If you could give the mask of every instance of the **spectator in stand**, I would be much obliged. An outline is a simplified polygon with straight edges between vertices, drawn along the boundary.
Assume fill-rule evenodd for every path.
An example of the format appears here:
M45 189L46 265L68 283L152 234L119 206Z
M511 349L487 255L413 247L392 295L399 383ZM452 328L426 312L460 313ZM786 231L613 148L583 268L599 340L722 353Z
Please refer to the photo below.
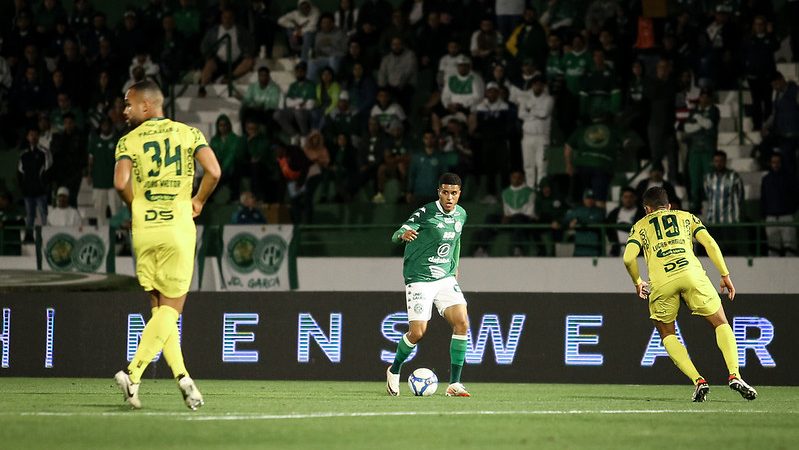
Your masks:
M661 164L654 164L650 170L648 178L641 180L635 188L637 198L642 200L644 192L653 187L661 187L666 190L669 199L673 206L680 202L673 184L668 181L664 180L664 170Z
M349 80L352 76L352 71L355 64L360 64L364 67L371 67L370 63L363 54L360 42L354 39L351 39L348 44L348 50L346 55L342 59L340 64L339 79L343 81ZM371 72L371 70L367 70L367 72Z
M242 152L249 161L252 190L259 199L268 204L279 203L283 200L285 190L282 181L276 153L267 137L255 121L251 120L245 123L246 134L242 142L243 148Z
M349 98L349 102L358 117L360 128L365 128L372 109L376 101L377 90L377 86L375 81L370 74L366 73L364 67L360 62L356 62L353 66L352 71L352 75L347 84L347 90Z
M225 74L225 82L237 79L251 71L254 63L254 45L252 37L246 29L236 24L235 13L230 9L223 9L221 16L220 24L213 27L206 32L201 44L201 52L205 62L200 79L200 88L199 92L200 96L205 96L205 86L210 83L221 74L226 73L227 61L231 61L232 73L232 80L228 80ZM228 54L228 46L222 42L217 46L217 42L226 36L230 38L230 53Z
M662 59L656 64L656 76L648 80L644 87L644 95L650 105L650 115L648 127L648 138L651 154L651 160L653 164L662 163L663 159L667 159L669 179L676 180L677 170L677 154L675 130L673 125L675 117L675 106L677 87L671 76L671 66L669 61Z
M277 23L270 10L270 6L266 0L254 0L249 3L247 11L247 20L248 30L254 39L255 48L261 56L265 56L268 59L272 59L275 36L275 32Z
M438 11L428 11L426 23L420 27L415 39L421 45L417 45L420 70L431 69L436 70L439 66L439 61L446 51L451 33L449 28L441 23L440 14Z
M680 72L678 84L678 90L675 100L675 129L676 141L678 145L678 173L683 174L687 174L688 147L686 138L685 125L691 113L697 106L699 102L700 91L700 87L694 84L692 72L690 69L685 69Z
M730 16L733 11L733 6L729 4L718 4L715 10L714 20L705 29L705 37L709 44L703 58L708 67L713 88L721 90L730 90L737 89L737 81L738 72L737 68L740 63L740 57L736 55L739 45L739 32L730 20Z
M392 124L397 123L403 124L406 120L406 116L402 107L397 103L392 100L392 96L388 88L381 87L378 91L376 104L371 108L370 117L376 119L383 130L388 133Z
M359 12L359 8L355 6L355 1L351 0L339 0L339 6L334 14L334 21L336 26L340 29L348 36L353 36L357 31L357 27Z
M194 61L196 57L188 49L194 46L187 45L183 35L178 31L175 19L173 13L168 13L163 17L161 31L156 44L153 50L156 55L162 80L167 84L177 83L183 69L186 65L186 61Z
M4 35L3 50L3 54L7 57L10 66L15 67L18 62L23 56L25 47L29 44L33 44L36 48L43 48L44 41L44 36L33 27L32 22L31 13L26 9L22 9L18 13L13 23L13 27Z
M161 25L162 19L168 13L169 8L165 0L150 0L147 4L139 8L138 15L140 17L143 30L150 36L156 35Z
M358 163L359 167L358 184L358 188L363 186L369 184L375 193L379 192L377 185L377 174L379 169L383 163L384 155L384 149L388 147L388 140L376 117L371 117L368 121L367 135L362 141L358 149Z
M120 60L125 61L129 61L134 57L136 49L143 43L147 42L147 36L141 27L140 28L136 11L132 9L128 9L123 16L122 27L117 31L115 41L115 47Z
M388 132L389 137L386 142L386 146L384 149L383 162L379 167L377 173L377 192L372 199L373 203L385 203L384 193L386 184L389 179L397 179L401 187L405 187L411 155L410 146L404 134L404 127L400 122L395 121L390 124Z
M77 106L84 107L88 102L88 96L89 92L84 85L89 76L89 70L88 65L84 57L80 55L78 45L75 41L67 40L64 45L63 53L59 58L57 64L58 69L62 71L64 75L65 88Z
M334 72L329 66L322 69L319 82L316 86L316 104L317 108L314 111L314 115L313 124L314 128L319 128L323 117L331 112L336 108L341 91L341 86L335 81Z
M562 59L563 81L565 88L557 90L559 103L560 116L558 121L561 127L567 133L575 128L580 113L579 108L580 104L579 97L585 75L593 64L591 55L586 49L584 37L577 33L572 39L572 45L570 51L564 51ZM554 62L551 57L547 64L549 68L549 62Z
M347 134L341 133L336 136L334 141L332 161L329 169L332 173L333 179L335 186L335 194L334 201L350 203L358 188L358 151L353 147Z
M73 105L69 93L63 92L57 95L57 108L56 108L50 112L50 122L55 132L62 132L65 127L65 118L68 114L73 118L74 122L77 127L82 129L85 125L85 119L81 110Z
M110 85L119 86L125 71L123 64L116 54L113 52L111 39L100 39L98 54L91 65L90 70L93 74L98 75L103 72L108 73Z
M142 47L136 50L135 55L129 67L128 71L132 78L133 74L133 70L139 67L143 69L145 77L154 81L160 84L159 81L160 67L152 59L147 48Z
M502 214L490 214L485 221L486 225L500 224L509 225L531 224L535 222L535 191L526 183L523 172L515 169L510 175L510 185L503 190L501 195L502 201ZM487 248L498 233L494 227L486 227L479 230L475 239L479 244L473 256L488 256ZM526 228L512 228L512 256L524 256L523 246L529 239L531 230Z
M447 171L459 174L463 180L473 173L473 153L470 140L467 134L467 118L462 113L458 113L449 117L442 122L443 130L439 137L439 147L442 152L441 160Z
M602 241L601 237L600 230L596 228L590 228L589 226L603 223L605 218L604 209L598 206L598 203L593 191L587 188L582 195L582 204L569 209L566 213L563 220L566 228L574 231L574 242L575 246L573 256L601 256L602 250L601 245Z
M308 0L298 0L296 9L289 12L280 17L277 22L279 26L284 27L287 37L289 46L292 52L299 55L303 61L308 61L310 51L314 44L314 40L320 15L319 9Z
M470 50L474 63L475 69L484 76L488 74L493 62L500 57L503 47L503 36L495 29L493 20L489 17L483 17L480 22L479 29L471 35L470 44Z
M115 161L115 153L118 137L114 132L110 118L104 117L100 123L98 129L89 136L88 144L87 181L92 188L93 203L97 217L97 226L104 226L108 223L107 209L110 209L110 217L114 217L121 205L120 198L114 187L113 180Z
M201 14L199 10L196 6L195 0L179 0L179 6L173 12L176 27L187 42L196 42L200 35L201 23ZM253 4L258 3L256 0Z
M769 251L770 256L787 256L791 254L797 257L797 231L795 226L773 226L781 222L795 222L794 216L797 210L797 192L799 192L799 186L794 176L786 172L782 166L782 157L780 153L771 154L769 171L763 178L761 184L761 212L766 222L770 224L766 229Z
M78 127L73 113L63 114L63 131L55 134L51 146L53 161L53 177L58 186L66 186L69 190L69 202L71 206L77 207L77 199L82 179L85 174L86 163L88 159L87 152L87 142L84 134Z
M321 129L326 142L332 145L336 143L339 135L345 135L347 138L347 144L360 140L361 131L355 110L350 106L349 95L346 90L339 95L336 107L323 118Z
M564 155L567 173L572 177L576 177L575 182L583 192L587 189L591 189L592 201L600 208L604 208L608 196L610 183L615 172L616 162L620 153L627 141L622 131L612 124L608 115L601 115L593 118L591 123L577 129L569 138L564 147Z
M561 242L563 234L562 227L563 220L568 209L566 201L554 191L548 178L544 178L539 184L539 188L538 195L535 196L535 203L534 210L537 216L537 223L544 225L549 225L550 230L535 230L533 234L539 243L539 248L537 254L540 256L554 256L553 242Z
M62 52L64 43L68 40L77 41L78 38L74 32L74 28L71 29L66 18L62 17L56 20L54 31L48 38L45 46L40 48L43 52L45 57L55 59Z
M10 112L8 125L10 129L24 127L31 125L36 119L38 112L47 109L48 100L46 96L45 86L40 77L40 75L35 67L26 67L24 79L16 80L12 85L9 95L9 102Z
M51 127L50 120L48 115L44 113L39 113L38 117L37 126L39 133L39 138L38 145L45 149L49 154L54 133Z
M371 21L365 21L359 26L359 30L351 39L359 42L364 60L365 68L372 69L379 66L379 62L382 56L379 50L379 41L380 35L379 31Z
M555 100L546 92L545 78L541 75L537 74L532 77L528 95L523 96L519 106L518 116L523 122L522 159L527 185L534 189L546 175L546 151L550 143L550 134L552 114Z
M546 33L544 29L539 22L536 9L532 7L525 7L523 13L523 21L514 29L510 35L504 33L500 24L500 31L504 36L508 36L505 46L508 52L516 59L517 67L526 59L531 59L536 67L545 67L548 49ZM501 18L498 12L498 22ZM522 7L524 2L520 2Z
M780 44L778 39L773 32L773 25L766 22L766 17L758 16L753 19L751 33L745 40L743 44L743 60L745 72L751 95L752 102L750 106L754 131L761 130L763 122L768 116L772 109L772 99L771 76L776 70L776 65L774 53L779 49Z
M617 75L611 66L607 64L603 50L597 49L592 51L593 63L583 77L582 86L580 90L580 106L581 114L586 117L592 117L602 114L610 114L614 115L619 112L621 104L621 92L619 87Z
M66 89L64 75L62 70L56 68L51 74L51 82L47 87L46 85L45 95L48 101L47 107L57 107L58 103L57 98L59 93L65 93L69 94Z
M293 202L292 209L292 214L294 217L294 223L313 223L313 209L314 197L317 190L327 180L329 175L328 170L331 161L329 151L325 145L324 140L319 132L315 130L310 133L306 142L303 147L303 151L310 164L306 175L303 195L294 200L301 200L301 203Z
M382 31L379 43L379 50L384 54L391 51L391 41L395 38L399 38L407 48L415 48L415 33L408 25L405 17L400 9L394 9L391 14L391 23ZM429 45L433 43L425 43Z
M495 6L495 11L498 31L505 39L509 40L514 31L518 25L524 19L527 23L527 12L532 8L525 8L526 0L497 0ZM537 17L535 19L537 24Z
M556 34L550 33L547 38L548 53L545 68L546 77L550 88L550 92L553 96L557 95L564 83L565 69L565 65L563 47L561 38Z
M55 207L50 207L47 216L47 225L58 227L78 227L82 225L82 219L79 212L75 206L70 205L69 201L70 195L69 188L62 186L57 189L56 196L56 203Z
M100 11L96 11L93 16L92 24L92 28L83 32L80 36L80 53L90 60L95 58L99 51L99 42L104 39L111 39L113 34L107 26L107 19L105 13Z
M73 4L73 9L69 15L69 24L71 28L77 32L82 32L90 27L94 13L94 10L89 0L76 0ZM58 22L57 20L56 25L57 27Z
M483 203L492 204L496 203L498 194L498 185L505 185L510 173L510 152L508 138L510 128L515 121L515 113L513 116L507 103L501 99L499 86L492 82L486 85L485 97L474 109L469 118L469 133L478 141L475 161L476 175L485 175L486 183L486 196L482 199Z
M695 109L691 111L688 119L685 124L685 137L688 147L690 198L690 205L691 211L700 211L705 177L712 169L713 156L717 149L718 139L718 127L720 119L719 109L713 103L712 93L704 87L700 92L699 103Z
M440 134L442 120L454 114L461 113L468 116L483 99L485 89L482 77L471 69L471 61L466 55L460 55L457 60L457 72L446 79L444 84L440 103L433 109L431 120L433 129L436 134Z
M145 69L141 66L137 66L132 69L130 77L124 84L120 93L125 94L131 86L146 79ZM157 80L149 80L155 82Z
M644 86L645 80L643 63L639 60L632 62L631 71L632 74L627 85L624 97L624 109L622 113L620 123L624 126L630 129L640 136L647 137L647 132L648 117L649 113L644 95ZM645 156L638 154L639 157Z
M626 86L629 78L627 70L631 65L628 55L617 47L614 35L608 30L604 29L599 34L600 47L603 51L606 63L612 68L619 78L617 82L622 86Z
M47 73L48 71L47 65L45 59L41 56L38 48L34 44L30 43L25 46L23 55L17 64L17 69L14 77L17 78L24 76L24 69L31 66L36 67L38 73Z
M443 89L450 76L458 74L458 66L461 60L467 56L461 54L461 49L459 41L453 37L448 40L446 48L447 50L446 54L441 57L438 64L437 78L436 78L439 89Z
M406 198L406 202L411 205L428 203L437 200L438 179L445 171L440 156L435 135L432 130L427 130L423 133L422 140L422 151L412 153L408 176L408 181Z
M343 31L335 26L332 14L328 13L324 13L320 16L318 29L315 35L315 39L313 47L313 56L309 61L309 65L308 78L315 81L319 71L326 67L331 68L334 74L338 72L341 61L347 52L347 38Z
M125 104L123 97L116 97L114 101L112 106L107 113L108 117L111 119L115 132L120 133L128 129L127 120L124 114Z
M272 130L274 126L273 118L275 114L283 105L283 94L280 88L271 78L269 67L263 66L258 69L258 80L250 84L242 100L242 105L240 115L243 124L251 118L261 124L266 126L268 130Z
M231 223L236 225L253 224L266 224L267 222L261 211L257 206L257 200L251 191L243 191L239 197L240 204L238 210L234 212L231 218Z
M48 184L48 174L52 164L52 159L50 153L38 145L39 135L37 128L31 128L27 130L25 145L21 150L17 168L18 182L24 199L26 211L26 233L25 240L33 243L33 228L38 210L41 224L47 224L47 207L50 191Z
M295 67L295 80L290 86L285 98L284 108L276 112L274 118L280 126L284 133L291 137L295 144L299 143L300 139L308 135L310 128L311 113L316 105L316 89L314 83L305 78L307 66L305 62L300 61Z
M772 76L772 86L776 93L772 113L762 130L763 136L774 136L779 144L779 150L783 157L782 164L787 172L797 175L796 154L799 149L799 89L794 81L786 82L785 77L777 70Z
M578 14L578 11L573 10L574 6L569 2L562 0L552 0L547 3L547 9L541 14L540 23L552 32L557 31L560 35L562 30L566 30L571 26Z
M234 199L238 196L243 169L242 168L244 161L244 143L241 136L237 135L234 131L229 117L222 113L216 120L216 132L210 141L210 145L214 152L220 165L221 175L216 192L218 192L222 187L227 186L230 191L230 199ZM247 118L243 123L258 122L253 118Z
M713 172L706 174L704 182L705 195L708 205L704 215L706 224L735 224L741 222L744 197L744 186L740 175L736 172L727 168L727 154L722 151L716 151L713 157ZM741 235L736 228L719 228L714 230L714 235L718 236L719 244L725 254L740 254L744 247L740 241Z
M626 243L629 236L629 230L635 223L646 215L645 211L640 204L635 190L630 187L625 187L622 189L621 204L612 210L608 215L606 219L606 223L620 226L615 229L608 229L607 236L611 245L610 256L618 256L622 253L621 250Z
M406 48L403 42L400 38L395 37L391 41L391 51L382 58L378 74L378 85L382 87L386 87L390 88L405 110L408 110L414 91L414 87L417 81L417 64L414 52Z

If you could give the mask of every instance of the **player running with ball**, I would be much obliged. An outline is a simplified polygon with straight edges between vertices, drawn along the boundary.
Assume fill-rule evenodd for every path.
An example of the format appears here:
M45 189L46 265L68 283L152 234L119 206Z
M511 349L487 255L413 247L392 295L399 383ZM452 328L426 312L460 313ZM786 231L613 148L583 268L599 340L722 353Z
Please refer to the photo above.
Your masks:
M676 337L675 322L682 298L694 314L704 317L715 330L717 344L722 353L729 372L728 385L748 400L753 400L758 396L756 391L740 378L737 346L733 332L727 321L719 296L693 251L694 238L704 247L713 264L721 274L721 292L728 291L728 297L732 301L735 295L735 290L719 247L698 218L688 212L672 210L665 189L653 186L644 193L643 202L647 215L636 223L631 229L624 255L624 263L640 297L649 301L650 316L661 337L663 345L675 365L696 384L692 398L694 402L704 402L710 386L696 369L685 348ZM643 281L640 277L636 257L643 251L647 264L650 282Z
M460 382L467 346L467 331L469 326L466 301L457 282L461 232L467 219L465 210L457 205L461 192L462 182L458 174L446 173L439 178L438 199L421 207L391 236L394 243L406 243L404 254L403 269L409 325L409 330L399 342L394 362L386 371L387 381L386 388L389 395L398 397L401 366L424 335L434 306L452 327L453 333L450 345L451 364L450 383L446 391L447 396L470 397L469 393Z

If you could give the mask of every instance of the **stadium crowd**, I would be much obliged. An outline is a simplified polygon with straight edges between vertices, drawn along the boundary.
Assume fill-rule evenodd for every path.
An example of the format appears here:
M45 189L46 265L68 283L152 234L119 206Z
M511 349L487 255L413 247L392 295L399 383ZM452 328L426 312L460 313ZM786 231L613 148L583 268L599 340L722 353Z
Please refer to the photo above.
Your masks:
M311 222L315 202L388 201L386 187L393 179L401 188L400 201L415 204L433 200L439 174L453 170L464 179L466 192L485 204L502 204L502 212L488 219L493 223L544 223L556 241L572 228L576 254L596 254L599 235L583 226L594 223L633 223L643 215L639 200L646 187L665 186L676 205L701 215L710 225L744 221L743 182L718 146L720 114L715 93L743 88L751 93L749 116L764 140L755 148L766 175L762 181L760 215L749 219L792 222L797 209L797 151L799 147L799 90L777 70L775 54L780 47L774 3L768 0L691 1L589 0L402 0L340 0L336 9L323 11L311 0L300 0L282 15L284 2L257 0L199 2L154 0L126 9L119 24L109 23L104 12L89 0L75 0L68 10L57 0L16 0L0 11L0 109L3 139L18 148L18 185L25 205L24 224L31 230L38 214L42 224L56 208L76 207L83 177L92 187L98 225L125 213L112 185L115 141L126 131L123 95L129 85L152 78L164 87L186 81L193 70L199 97L211 96L207 85L257 74L257 80L240 93L239 122L220 114L209 142L218 156L230 202L241 198L242 210L230 220L243 224L266 221L254 205L288 203L294 223ZM636 186L623 187L618 208L605 211L614 179L632 163L633 171L649 166L649 177ZM284 93L273 79L264 59L273 59L279 47L294 60L294 80ZM773 253L796 253L796 228L776 227L768 235ZM789 41L794 61L799 60L799 28L793 19L781 35ZM555 149L566 173L546 173ZM3 192L3 220L11 224L13 200ZM608 235L616 255L627 236L614 231ZM792 18L799 17L799 1L788 1L784 6ZM687 198L678 198L675 185L683 188ZM472 251L484 255L483 244Z

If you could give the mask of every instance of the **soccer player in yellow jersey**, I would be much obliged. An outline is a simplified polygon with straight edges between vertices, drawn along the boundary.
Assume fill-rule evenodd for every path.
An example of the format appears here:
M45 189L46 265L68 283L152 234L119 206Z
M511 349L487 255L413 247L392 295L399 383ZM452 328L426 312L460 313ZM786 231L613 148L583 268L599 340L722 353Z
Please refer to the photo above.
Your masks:
M115 381L122 391L126 402L133 408L141 408L138 392L141 376L149 362L161 351L172 370L187 406L193 410L203 405L203 399L185 367L179 341L177 321L183 309L193 272L196 238L196 230L193 218L199 215L220 178L220 167L212 150L199 130L163 117L163 95L156 83L145 81L133 85L125 95L125 115L132 130L117 143L114 186L131 209L133 247L136 260L136 272L140 285L149 293L153 315L144 328L135 356L129 366L115 375ZM195 159L204 170L202 180L196 194L192 197Z
M747 400L754 400L758 393L740 378L737 347L733 332L727 321L719 296L693 251L693 238L702 245L721 276L720 288L722 293L726 291L731 302L735 295L735 289L718 245L697 217L687 212L672 210L665 189L655 186L646 191L643 198L644 207L647 215L632 226L623 258L624 263L640 297L649 301L650 316L661 337L663 345L676 366L695 383L695 388L692 398L694 402L704 402L710 386L699 373L690 359L686 348L680 343L675 334L675 321L682 298L694 315L703 316L715 330L717 344L722 353L729 372L728 384L730 388L738 392ZM649 282L641 280L636 257L643 251L649 274Z

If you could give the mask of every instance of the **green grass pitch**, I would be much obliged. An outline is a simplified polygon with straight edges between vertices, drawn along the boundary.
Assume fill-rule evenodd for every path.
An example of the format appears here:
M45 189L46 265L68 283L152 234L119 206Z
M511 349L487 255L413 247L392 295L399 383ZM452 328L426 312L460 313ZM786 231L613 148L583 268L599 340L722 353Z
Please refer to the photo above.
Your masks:
M356 448L449 449L545 448L672 449L790 449L799 446L799 388L758 386L760 398L749 403L725 386L712 386L707 403L697 404L690 402L691 386L563 385L467 383L473 398L447 398L440 392L428 398L410 396L405 382L400 398L386 397L382 382L250 381L197 380L207 405L195 412L186 409L174 382L167 380L144 380L140 394L144 408L136 412L126 409L111 379L0 378L0 449L107 449L300 448L349 449Z

